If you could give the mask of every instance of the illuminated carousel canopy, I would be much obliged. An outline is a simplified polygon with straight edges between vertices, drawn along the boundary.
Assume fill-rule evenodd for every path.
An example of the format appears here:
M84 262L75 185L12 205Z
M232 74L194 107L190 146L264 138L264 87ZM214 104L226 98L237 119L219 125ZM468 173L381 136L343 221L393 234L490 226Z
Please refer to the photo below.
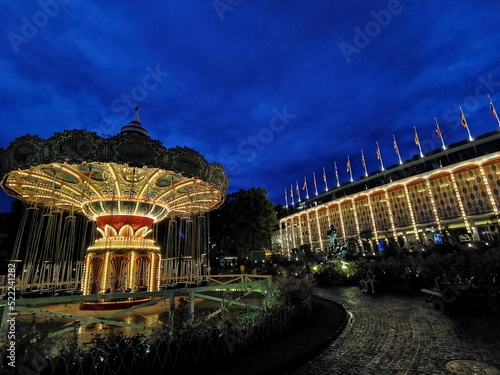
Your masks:
M86 130L67 130L44 140L37 136L25 135L14 140L6 150L0 150L1 169L0 174L0 185L9 194L29 204L22 222L32 224L26 236L18 235L14 255L16 260L24 250L23 273L23 288L33 285L44 287L58 288L70 282L84 294L138 290L156 291L162 286L198 280L206 270L202 265L202 254L207 253L208 235L205 213L221 205L228 189L228 179L223 168L217 163L209 164L201 154L187 147L166 148L158 141L152 140L140 121L137 107L134 119L115 136L106 139ZM74 213L81 213L94 222L97 233L101 234L86 250L84 264L80 263L78 277L67 271L72 259L71 251L75 249L77 234L83 236L87 232L82 226L78 232ZM163 255L156 241L154 224L169 217ZM63 211L70 212L63 220Z
M137 109L133 120L121 129L121 133L109 138L103 138L95 133L82 130L66 130L45 140L37 136L27 135L15 139L6 150L0 149L1 169L1 186L8 194L27 203L82 213L91 219L106 220L106 216L129 215L145 217L157 222L169 215L180 216L203 213L218 207L223 202L229 182L223 167L217 163L210 163L198 152L186 147L165 148L161 142L150 138L140 122Z

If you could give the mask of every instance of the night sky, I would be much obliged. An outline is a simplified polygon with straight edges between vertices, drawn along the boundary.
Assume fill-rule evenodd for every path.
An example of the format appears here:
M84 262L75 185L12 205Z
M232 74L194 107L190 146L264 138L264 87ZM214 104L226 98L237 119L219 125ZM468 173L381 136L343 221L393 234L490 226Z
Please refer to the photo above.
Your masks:
M423 153L442 147L434 127L436 117L446 145L468 139L467 128L462 126L459 107L463 110L472 137L500 129L491 112L487 94L500 112L500 7L496 1L419 2L406 0L396 1L286 1L282 0L138 1L117 2L107 1L41 0L37 1L3 1L0 52L0 107L2 122L0 129L0 147L5 148L17 137L27 134L38 135L45 139L66 129L85 129L106 137L117 134L133 117L133 108L139 105L141 121L153 139L159 140L167 147L186 146L200 152L208 161L223 164L230 178L229 193L254 187L266 188L272 203L285 205L285 188L290 202L289 190L299 185L302 199L306 196L303 187L305 177L310 195L315 194L313 178L315 173L319 193L324 191L323 167L329 188L336 186L334 162L337 166L340 184L350 180L346 167L349 154L354 181L364 174L361 157L363 151L368 174L381 168L375 149L378 141L385 168L397 164L398 158L393 147L394 135L403 161L420 153L413 136L416 128ZM0 212L10 211L10 200L2 190Z

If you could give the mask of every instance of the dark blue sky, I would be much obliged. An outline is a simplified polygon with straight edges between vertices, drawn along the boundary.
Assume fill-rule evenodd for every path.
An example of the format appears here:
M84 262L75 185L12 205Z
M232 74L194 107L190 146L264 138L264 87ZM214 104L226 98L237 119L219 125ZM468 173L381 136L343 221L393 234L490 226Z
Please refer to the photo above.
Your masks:
M324 166L329 187L336 186L333 162L337 163L340 183L350 180L345 165L349 154L355 180L365 173L360 159L363 148L368 174L381 168L375 152L378 141L386 168L399 161L393 149L393 134L397 140L403 161L420 152L413 139L413 126L417 129L423 153L438 148L442 144L435 131L434 116L438 121L446 144L468 139L467 130L461 125L459 107L463 108L472 137L500 128L490 112L487 94L500 110L500 7L496 1L419 2L415 1L257 1L244 0L132 2L53 0L27 2L2 2L0 58L0 107L3 125L0 129L0 147L4 148L18 136L35 133L44 139L64 129L85 129L106 136L115 134L133 117L133 107L139 104L142 123L152 138L162 141L166 147L186 146L201 152L208 161L222 163L231 179L229 192L256 187L266 188L274 204L284 204L284 190L307 181L310 195L314 194L313 172L320 191L325 188L322 176ZM10 209L6 195L1 191L2 212Z

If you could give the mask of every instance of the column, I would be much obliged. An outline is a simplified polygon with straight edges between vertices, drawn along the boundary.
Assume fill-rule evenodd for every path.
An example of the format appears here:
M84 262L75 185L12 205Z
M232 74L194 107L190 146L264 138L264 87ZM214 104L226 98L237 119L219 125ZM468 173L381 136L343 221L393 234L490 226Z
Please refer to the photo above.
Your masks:
M464 223L467 232L472 234L472 230L465 211L458 187L454 174L451 171L450 175L450 179L453 185L453 190L455 193L455 197L458 203L460 210Z
M480 174L486 189L488 197L489 197L490 203L492 206L493 211L495 215L499 215L499 211L492 193L486 174L484 170L483 165L479 165Z
M405 183L403 186L405 197L410 215L412 227L415 234L416 239L419 239L419 236L415 219L412 205L407 186Z
M430 186L430 182L429 178L425 178L425 182L427 190L427 194L429 195L432 209L434 216L434 220L436 224L439 231L441 231L441 225L440 220L437 209L434 197L433 196L432 191Z

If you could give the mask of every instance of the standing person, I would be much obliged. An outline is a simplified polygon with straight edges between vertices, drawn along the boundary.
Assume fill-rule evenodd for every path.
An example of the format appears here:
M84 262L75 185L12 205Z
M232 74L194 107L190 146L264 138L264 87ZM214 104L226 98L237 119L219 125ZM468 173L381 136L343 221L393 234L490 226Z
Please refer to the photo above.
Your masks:
M374 288L375 274L370 266L366 274L365 287L366 285L364 292L367 292L368 290L368 286L371 285L371 287L372 293L376 293L375 292Z
M367 275L368 269L367 271L366 267L363 273L359 282L363 291L366 292L367 292L367 287L366 282L368 278L367 279Z

